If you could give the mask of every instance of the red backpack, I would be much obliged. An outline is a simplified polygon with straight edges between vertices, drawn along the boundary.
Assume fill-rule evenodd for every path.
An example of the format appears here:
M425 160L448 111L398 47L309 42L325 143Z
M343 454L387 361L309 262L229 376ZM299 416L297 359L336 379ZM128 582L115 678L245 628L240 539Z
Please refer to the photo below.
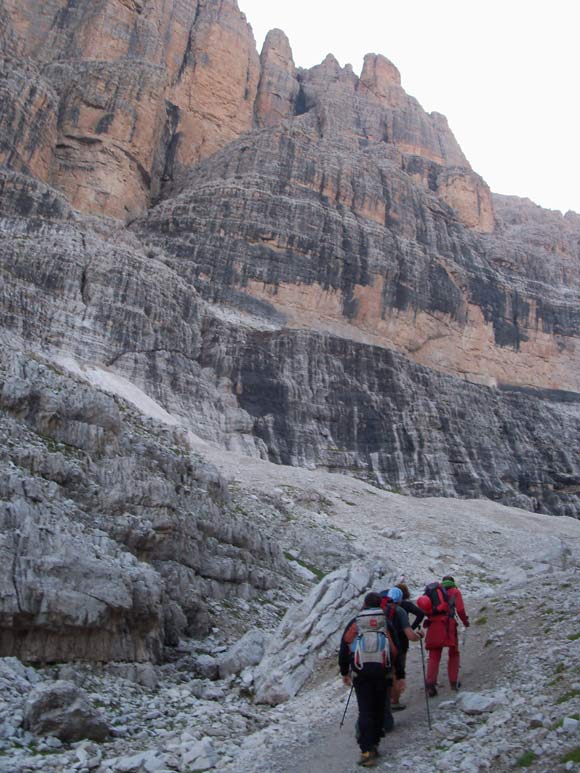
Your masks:
M450 596L447 591L440 582L434 582L429 584L425 587L424 594L430 601L432 610L431 615L446 615L451 618L455 616L455 599L454 595Z

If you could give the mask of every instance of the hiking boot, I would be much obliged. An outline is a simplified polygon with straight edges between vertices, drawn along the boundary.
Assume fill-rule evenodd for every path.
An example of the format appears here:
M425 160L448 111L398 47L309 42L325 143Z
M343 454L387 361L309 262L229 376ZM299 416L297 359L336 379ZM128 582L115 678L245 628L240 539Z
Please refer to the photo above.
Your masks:
M376 766L377 762L377 757L375 751L371 750L372 751L362 752L361 756L357 764L362 767L372 767Z
M456 681L454 682L450 682L450 687L452 691L458 691L461 686L461 682L460 681Z
M429 697L434 697L438 694L437 690L435 686L431 684L426 686L427 693Z
M391 710L394 711L401 711L406 709L408 707L404 704L399 702L395 703L391 703Z

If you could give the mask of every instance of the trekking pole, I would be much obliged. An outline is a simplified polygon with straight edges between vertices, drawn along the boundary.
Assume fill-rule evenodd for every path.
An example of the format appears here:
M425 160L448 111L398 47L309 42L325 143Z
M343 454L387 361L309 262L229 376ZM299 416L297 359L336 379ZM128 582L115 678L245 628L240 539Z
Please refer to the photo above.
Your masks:
M465 652L466 643L467 639L467 628L464 626L462 634L459 666L458 673L457 682L458 688L460 685L460 678L462 663L463 656Z
M427 692L426 672L425 663L425 659L424 652L423 641L424 640L420 639L420 643L422 663L422 667L424 683L424 689L426 705L428 724L429 729L431 732L432 728L430 710L428 693Z
M354 685L352 685L350 690L345 709L343 714L341 723L340 724L340 729L343 726L350 701L354 687Z

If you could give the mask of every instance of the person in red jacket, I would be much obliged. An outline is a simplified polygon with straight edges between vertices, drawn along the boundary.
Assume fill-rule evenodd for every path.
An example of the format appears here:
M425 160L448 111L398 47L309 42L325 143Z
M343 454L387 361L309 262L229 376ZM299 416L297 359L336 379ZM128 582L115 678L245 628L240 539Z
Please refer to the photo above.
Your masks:
M427 632L425 646L429 653L426 681L426 689L430 697L437 695L436 685L443 648L448 648L448 678L452 690L458 690L459 686L458 678L459 674L460 656L458 642L458 630L457 615L465 627L469 627L469 621L462 596L452 576L446 575L442 580L438 587L431 590L430 594L422 596L417 600L417 604L428 616L428 620L424 622ZM436 601L435 606L432 599Z

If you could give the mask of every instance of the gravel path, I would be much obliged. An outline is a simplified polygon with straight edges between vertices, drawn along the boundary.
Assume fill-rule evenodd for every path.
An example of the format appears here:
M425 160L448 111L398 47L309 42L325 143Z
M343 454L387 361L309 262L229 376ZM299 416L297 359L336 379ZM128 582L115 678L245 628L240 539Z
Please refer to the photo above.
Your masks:
M351 773L360 769L356 763L360 753L354 736L357 713L356 698L353 694L343 729L339 727L348 694L347 688L338 687L335 700L329 700L326 711L316 716L306 731L306 738L298 733L293 742L287 742L255 762L252 771L276 771L280 773ZM407 710L394 713L396 725L395 730L384 739L380 748L382 756L377 769L398 769L410 764L414 750L426 749L434 744L436 736L428 730L425 699L422 687L422 670L419 644L412 644L409 655L406 702ZM489 623L470 627L462 654L461 679L466 689L477 690L501 679L502 671L497 662L481 656L489 634ZM456 695L446 687L446 660L444 656L440 672L440 694L429 702L433 728L437 724L438 706ZM479 605L471 600L472 618Z

